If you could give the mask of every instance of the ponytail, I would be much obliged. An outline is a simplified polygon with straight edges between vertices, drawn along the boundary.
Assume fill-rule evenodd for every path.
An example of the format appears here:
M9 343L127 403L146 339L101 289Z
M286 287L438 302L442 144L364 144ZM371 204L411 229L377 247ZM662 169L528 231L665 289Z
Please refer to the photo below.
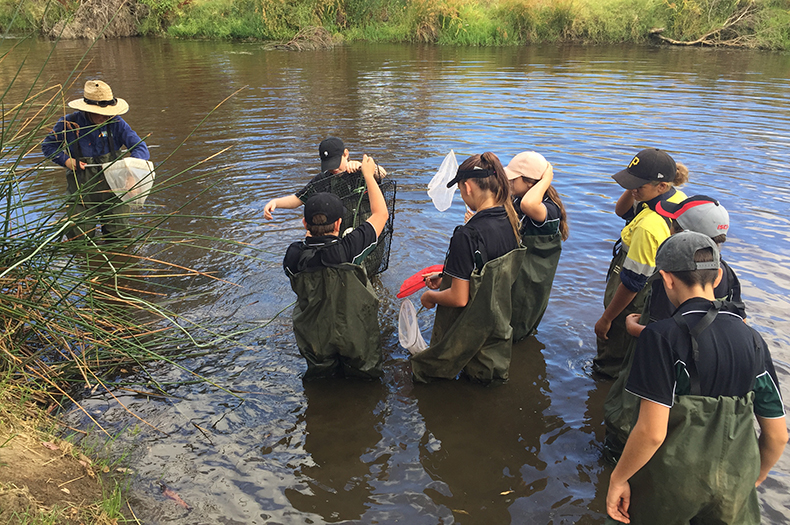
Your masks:
M495 202L497 206L504 206L507 216L512 228L517 243L520 243L519 223L517 214L514 208L510 196L509 183L503 167L498 157L493 152L486 152L481 155L474 155L466 159L459 167L459 171L464 170L470 170L476 167L493 170L495 174L485 178L479 178L473 179L482 190L488 190L494 194Z
M687 167L681 163L676 163L676 175L674 180L671 184L675 187L679 187L685 184L689 181L689 172Z

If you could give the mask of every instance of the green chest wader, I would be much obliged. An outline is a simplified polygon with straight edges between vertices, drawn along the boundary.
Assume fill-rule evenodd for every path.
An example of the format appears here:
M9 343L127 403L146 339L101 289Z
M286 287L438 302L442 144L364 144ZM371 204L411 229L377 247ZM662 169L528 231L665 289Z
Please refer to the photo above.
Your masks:
M650 461L629 480L632 493L629 514L634 525L727 524L748 525L760 523L760 508L754 484L759 475L760 465L759 445L754 428L753 400L755 394L751 391L757 371L762 368L762 359L756 359L749 393L743 397L722 396L715 398L700 395L700 382L696 364L698 353L696 338L716 316L719 307L715 306L693 328L689 328L681 314L672 317L687 331L692 341L692 354L687 365L690 395L677 395L669 417L667 438Z
M545 312L562 249L561 242L561 235L559 233L552 235L538 235L524 236L521 241L527 252L520 267L511 293L512 311L511 325L513 329L513 341L518 341L531 334L536 330Z
M102 166L90 166L83 169L67 170L67 187L70 197L67 213L70 219L76 223L67 234L70 239L83 235L94 236L94 229L97 221L102 224L102 232L108 239L132 237L128 217L131 209L121 201L109 186L102 172ZM107 137L109 153L91 157L83 157L78 139L71 145L75 150L78 166L80 161L90 165L112 162L123 156L121 151L116 150L112 134L107 129Z
M649 292L649 287L644 286L627 306L613 321L607 336L607 340L597 338L597 355L593 361L593 367L596 371L612 378L617 378L628 346L635 339L626 332L625 320L628 315L642 312L646 298ZM621 283L620 273L627 256L627 250L623 246L612 259L607 276L607 280L604 298L604 308L608 307Z
M340 265L302 271L290 277L291 285L297 296L297 303L293 312L293 327L300 353L307 361L308 368L304 379L336 375L371 378L380 377L382 358L379 345L380 333L378 314L379 301L365 271L361 266L346 263Z
M637 419L640 398L626 391L626 387L632 366L634 353L636 349L637 339L632 337L629 343L617 377L611 386L604 403L604 422L606 426L606 439L605 446L609 448L609 452L618 458L620 453ZM656 278L660 279L660 274L656 273L649 279L645 286L647 293L639 323L646 326L649 322L650 316L650 292L652 288L651 283Z
M431 344L427 349L411 357L412 371L416 381L427 382L434 378L453 379L462 371L471 378L484 382L507 379L511 356L513 330L510 324L512 314L511 291L526 253L526 248L520 247L496 259L487 262L479 273L474 272L470 278L470 297L466 307L458 308L438 306L431 338ZM440 289L448 289L452 278L444 275Z

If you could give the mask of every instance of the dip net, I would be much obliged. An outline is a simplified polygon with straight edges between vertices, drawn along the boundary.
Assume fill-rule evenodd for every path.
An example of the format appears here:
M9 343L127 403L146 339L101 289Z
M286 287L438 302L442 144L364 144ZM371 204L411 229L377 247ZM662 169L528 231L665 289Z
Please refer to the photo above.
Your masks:
M360 172L332 176L315 182L307 188L305 193L309 195L320 192L329 192L340 198L344 206L344 211L340 231L342 236L365 222L371 215L370 203L364 178ZM365 268L369 276L380 274L388 268L391 246L395 211L396 189L396 182L389 179L383 179L379 184L387 205L389 217L379 237L377 247L363 261L361 265Z

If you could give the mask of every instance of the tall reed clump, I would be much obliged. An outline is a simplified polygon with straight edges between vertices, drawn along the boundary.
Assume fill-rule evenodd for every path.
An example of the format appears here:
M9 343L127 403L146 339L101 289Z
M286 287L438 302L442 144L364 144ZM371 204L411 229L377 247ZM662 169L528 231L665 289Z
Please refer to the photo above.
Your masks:
M218 331L187 321L161 304L175 290L159 283L181 277L210 277L150 253L165 252L171 247L185 242L194 247L207 239L194 239L163 227L164 223L178 214L178 209L159 214L150 210L134 212L129 220L135 227L134 239L106 244L93 239L63 241L63 234L72 224L64 214L66 195L53 196L41 187L53 165L41 159L40 143L65 109L66 92L73 92L72 84L83 81L74 72L66 84L46 84L40 80L42 66L32 72L24 62L7 76L9 84L0 95L0 223L0 379L40 389L54 403L73 398L75 387L103 388L112 394L108 382L127 372L138 372L141 381L155 380L145 375L148 364L157 361L175 362L175 356L181 358L216 348L225 338ZM164 188L190 177L184 172L168 173L165 165L159 165L155 188ZM12 46L0 41L0 66L10 53L24 53L25 39ZM213 172L201 176L222 180Z

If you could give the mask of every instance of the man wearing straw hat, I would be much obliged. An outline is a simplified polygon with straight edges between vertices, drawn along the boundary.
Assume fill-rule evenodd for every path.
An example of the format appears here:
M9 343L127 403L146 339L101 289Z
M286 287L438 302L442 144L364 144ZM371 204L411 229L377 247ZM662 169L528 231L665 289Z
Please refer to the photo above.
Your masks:
M90 80L85 83L83 98L71 101L67 105L77 111L60 119L43 142L42 151L47 158L67 169L67 185L70 196L67 214L75 224L67 232L68 239L94 237L96 221L102 223L101 230L106 240L117 240L132 237L128 221L129 206L122 203L112 190L102 172L102 163L112 162L123 156L122 146L126 147L132 157L148 160L150 155L147 146L142 140L120 116L128 112L129 106L125 100L115 97L109 85L100 80Z

